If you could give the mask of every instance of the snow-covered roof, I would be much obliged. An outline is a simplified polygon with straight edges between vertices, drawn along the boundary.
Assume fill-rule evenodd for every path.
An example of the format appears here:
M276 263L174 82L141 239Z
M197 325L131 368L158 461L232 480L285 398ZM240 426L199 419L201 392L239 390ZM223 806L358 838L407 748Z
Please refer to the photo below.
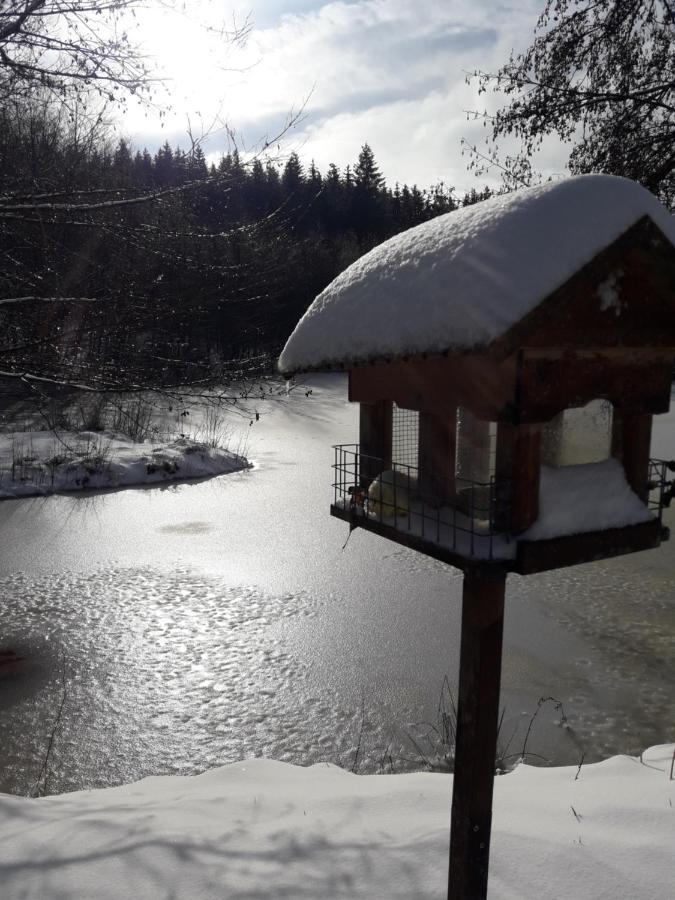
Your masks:
M341 273L314 301L289 338L279 360L279 369L285 373L342 366L369 360L483 347L499 337L642 217L648 216L675 245L675 219L652 194L635 182L614 176L587 175L563 179L504 195L443 215L394 237L370 251Z

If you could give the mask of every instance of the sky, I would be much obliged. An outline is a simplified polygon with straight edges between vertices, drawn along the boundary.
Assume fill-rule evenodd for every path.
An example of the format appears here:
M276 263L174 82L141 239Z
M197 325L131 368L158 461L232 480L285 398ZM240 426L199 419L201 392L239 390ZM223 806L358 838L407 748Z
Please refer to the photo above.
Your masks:
M498 174L476 180L462 155L461 139L484 142L487 132L482 121L467 120L467 111L494 109L497 99L479 95L476 82L467 84L467 73L478 69L494 71L508 59L511 49L522 50L529 44L543 0L414 0L338 0L324 4L319 0L232 0L190 0L184 13L150 8L135 21L133 35L166 81L155 92L155 108L131 108L119 128L137 146L154 150L164 141L189 147L188 128L196 138L206 134L203 147L209 158L216 158L235 142L242 152L256 152L269 141L273 152L283 155L296 150L307 165L313 158L322 172L333 162L341 168L356 161L361 146L368 141L390 187L397 181L426 187L441 181L462 191L498 180ZM544 169L555 174L563 171L565 154L554 144L547 149ZM247 31L244 40L233 40L220 32L223 25L229 34L237 28ZM290 120L293 124L276 140Z

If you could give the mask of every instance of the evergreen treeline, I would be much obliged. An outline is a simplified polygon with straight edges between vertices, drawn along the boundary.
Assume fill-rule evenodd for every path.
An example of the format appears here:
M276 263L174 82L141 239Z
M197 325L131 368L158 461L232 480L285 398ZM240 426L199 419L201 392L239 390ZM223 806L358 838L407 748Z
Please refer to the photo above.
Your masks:
M209 166L200 145L189 152L165 144L156 154L134 150L122 139L112 148L100 139L97 123L78 121L33 105L30 111L0 110L0 313L3 335L0 356L3 371L86 383L105 389L218 377L220 362L246 357L272 358L314 296L347 265L388 236L458 207L454 192L441 184L427 191L405 185L388 188L370 147L365 143L354 166L320 172L313 163L305 167L295 152L282 164L256 159L244 165L236 149ZM484 198L489 192L473 192L462 199L464 205Z

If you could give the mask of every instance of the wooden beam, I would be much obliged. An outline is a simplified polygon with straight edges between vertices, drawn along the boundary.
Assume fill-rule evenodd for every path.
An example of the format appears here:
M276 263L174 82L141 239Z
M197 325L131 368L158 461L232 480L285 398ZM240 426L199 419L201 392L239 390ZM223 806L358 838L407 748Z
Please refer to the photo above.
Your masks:
M499 532L512 532L511 516L512 498L512 486L517 426L498 422L495 457L495 482L497 507L495 511L495 526Z
M442 415L424 412L419 413L419 450L418 459L420 492L425 500L442 505L451 501L455 495L456 433L456 410L452 410Z
M514 429L513 444L511 496L511 529L514 534L519 534L535 522L539 514L539 492L541 461L541 437L542 427L539 423L530 425L519 425Z
M363 487L367 487L373 479L381 472L391 468L392 460L392 402L387 400L381 400L372 404L360 403L359 427L360 461L361 465L360 474L360 482Z
M374 403L385 398L394 400L399 407L447 415L458 405L466 406L478 417L491 421L512 420L515 396L516 368L515 357L498 363L485 355L464 354L445 358L422 359L353 367L349 373L349 401Z
M610 455L619 460L623 460L623 412L619 406L612 405L612 421L611 442Z
M485 900L487 894L494 772L497 742L504 613L505 577L473 572L464 574L456 745L453 783L448 900Z
M622 416L622 449L623 465L628 483L634 492L646 503L648 499L649 459L651 439L652 415L624 412Z
M512 569L522 575L526 575L613 557L657 547L668 538L668 533L657 519L625 527L565 536L546 540L530 541L520 540L517 544L517 556Z
M656 414L669 411L673 363L673 352L626 349L589 352L557 349L523 351L520 355L516 422L548 422L565 409L584 406L593 399L606 399L625 409Z

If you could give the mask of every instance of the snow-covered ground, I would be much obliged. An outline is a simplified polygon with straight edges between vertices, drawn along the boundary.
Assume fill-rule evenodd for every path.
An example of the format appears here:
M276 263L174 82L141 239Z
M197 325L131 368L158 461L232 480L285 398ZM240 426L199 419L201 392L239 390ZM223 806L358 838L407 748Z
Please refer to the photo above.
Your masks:
M245 458L220 448L181 435L172 440L157 440L153 442L135 442L115 432L28 431L0 434L0 499L91 489L107 489L206 477L228 473L248 467L249 463Z
M157 777L121 787L34 799L0 795L1 878L3 900L84 900L112 898L174 898L178 900L282 898L440 900L446 896L451 775L425 773L359 776L326 764L304 768L264 759L251 759L192 777ZM522 765L495 781L489 900L663 900L672 896L675 835L675 782L669 778L674 746L662 745L646 751L641 759L621 755L590 766L543 769Z

